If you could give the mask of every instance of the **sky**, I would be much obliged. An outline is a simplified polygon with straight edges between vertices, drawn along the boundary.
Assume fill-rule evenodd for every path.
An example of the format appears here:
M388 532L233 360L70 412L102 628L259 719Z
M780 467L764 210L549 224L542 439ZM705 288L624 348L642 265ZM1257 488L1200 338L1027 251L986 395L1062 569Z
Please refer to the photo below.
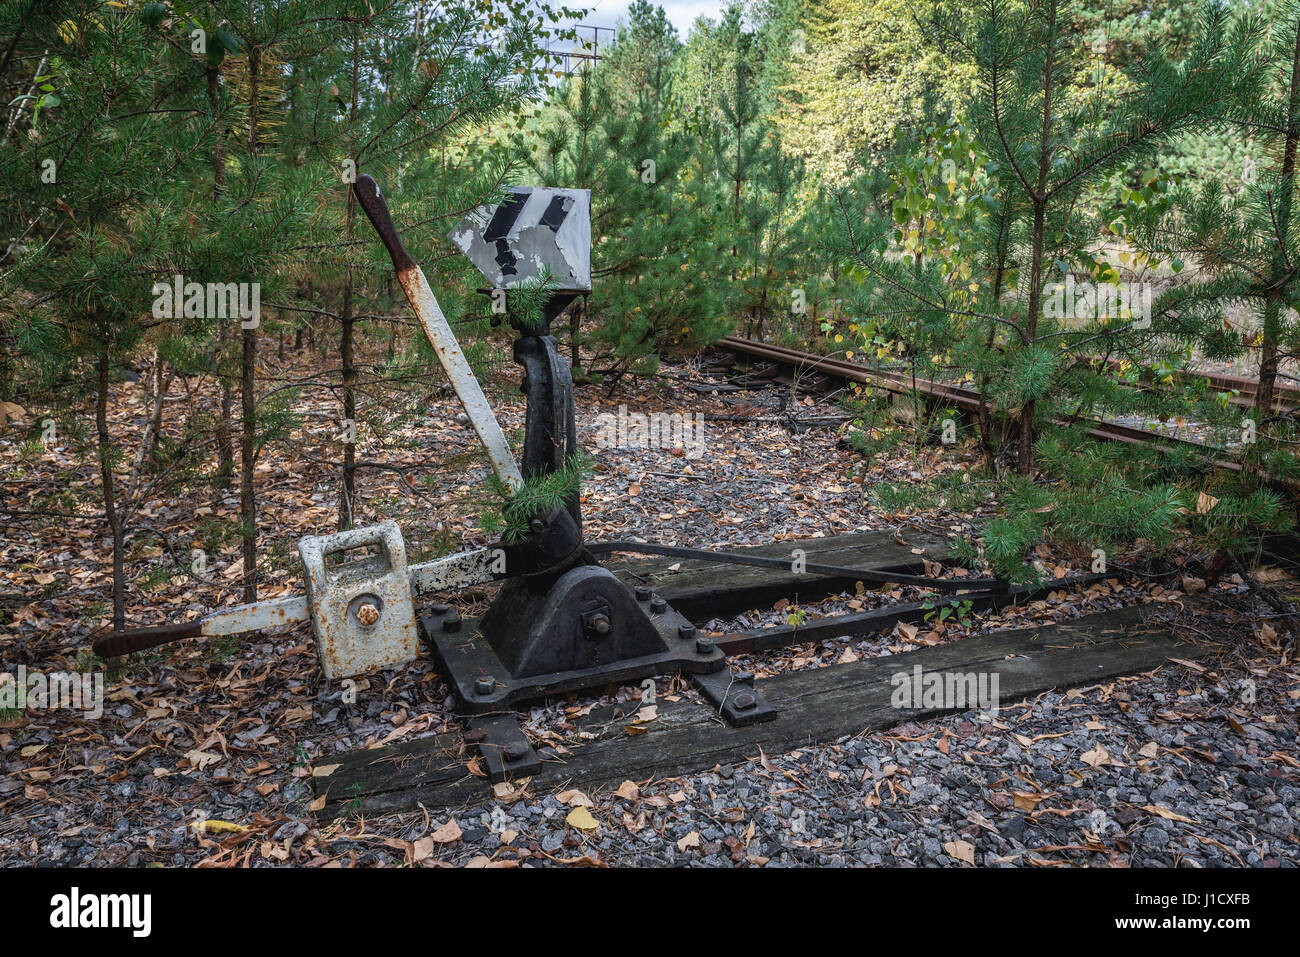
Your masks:
M685 40L692 23L700 14L717 20L725 0L657 0L657 5L663 7L669 19L677 29L680 39ZM591 25L614 27L620 19L624 19L629 4L628 0L569 0L571 5L589 7L588 13L579 22Z

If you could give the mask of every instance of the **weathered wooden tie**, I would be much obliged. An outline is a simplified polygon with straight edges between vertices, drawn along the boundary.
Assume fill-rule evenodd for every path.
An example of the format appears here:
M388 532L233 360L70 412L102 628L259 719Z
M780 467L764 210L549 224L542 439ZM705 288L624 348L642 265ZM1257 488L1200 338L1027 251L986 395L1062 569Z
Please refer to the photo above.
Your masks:
M593 739L574 747L570 755L544 761L531 786L536 793L567 784L591 790L623 781L680 775L758 756L759 750L775 754L964 708L896 708L891 701L896 685L893 677L915 672L998 675L1000 700L1007 704L1048 690L1089 684L1158 667L1172 657L1190 659L1212 653L1214 646L1176 640L1170 631L1167 605L1146 604L1043 627L1000 632L892 656L780 675L757 682L758 689L781 714L773 722L730 728L702 705L692 702L660 703L657 719L632 736L625 729L635 715L610 718ZM333 816L355 811L373 815L415 808L445 808L491 801L490 784L468 772L469 751L460 735L443 735L328 759L341 765L330 775L312 780L317 792L326 796L325 814Z

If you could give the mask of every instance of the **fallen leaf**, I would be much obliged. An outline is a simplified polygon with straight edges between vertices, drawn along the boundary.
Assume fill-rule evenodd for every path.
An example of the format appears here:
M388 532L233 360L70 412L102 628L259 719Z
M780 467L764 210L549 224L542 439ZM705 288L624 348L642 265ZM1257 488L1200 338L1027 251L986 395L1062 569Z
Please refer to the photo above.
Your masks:
M453 816L444 824L429 835L429 839L435 842L445 844L460 841L463 831Z
M576 806L566 817L566 823L571 826L583 831L594 830L600 825L592 816L585 806Z
M1081 755L1081 760L1095 770L1100 768L1105 765L1111 763L1111 758L1102 745L1098 744L1095 748L1086 752Z
M247 830L244 826L231 822L215 819L194 820L191 825L194 829L208 833L218 834L223 833L239 833Z
M197 749L189 751L185 756L190 765L199 770L203 770L214 764L220 763L223 759L221 755L213 752L202 751Z
M625 779L614 793L615 797L625 800L635 801L639 799L640 795L639 787L633 782Z
M975 849L972 844L964 840L956 840L944 844L944 850L950 856L960 861L973 865L975 862Z
M1162 806L1154 805L1144 805L1143 810L1169 820L1186 823L1200 823L1189 818L1176 813L1169 809Z
M1013 794L1013 804L1016 809L1026 811L1033 811L1042 800L1046 797L1035 792L1015 791Z
M497 782L493 787L494 796L503 803L514 803L524 796L529 778L525 778L515 782Z

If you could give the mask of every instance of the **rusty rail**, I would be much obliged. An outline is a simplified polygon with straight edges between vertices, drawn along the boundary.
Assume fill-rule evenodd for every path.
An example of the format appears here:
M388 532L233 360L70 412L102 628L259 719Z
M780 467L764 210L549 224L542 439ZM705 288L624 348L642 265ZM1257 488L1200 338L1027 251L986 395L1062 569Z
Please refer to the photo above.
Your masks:
M841 380L867 385L897 394L917 393L928 399L949 404L968 412L977 412L982 404L979 392L969 388L911 376L905 373L870 369L851 362L729 335L715 343L717 347L739 354L754 356L789 366L797 371L816 372ZM1089 436L1100 440L1161 447L1190 449L1211 458L1216 468L1239 472L1242 467L1239 462L1215 457L1223 451L1205 444L1102 420L1084 420L1073 422L1059 418L1053 422L1058 426L1087 425ZM1229 376L1207 375L1213 385L1232 381L1250 383L1254 381Z

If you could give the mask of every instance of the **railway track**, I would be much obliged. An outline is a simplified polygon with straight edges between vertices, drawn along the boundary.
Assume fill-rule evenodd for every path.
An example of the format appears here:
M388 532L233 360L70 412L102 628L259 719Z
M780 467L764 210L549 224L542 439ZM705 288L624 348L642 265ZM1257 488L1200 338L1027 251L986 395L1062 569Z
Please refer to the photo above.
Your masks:
M956 561L948 535L914 528L896 528L813 539L783 540L743 549L749 560L720 562L715 554L657 545L658 558L628 558L644 543L617 543L602 570L625 584L656 613L680 616L675 634L733 662L720 671L694 675L695 691L656 698L654 681L641 682L641 697L606 696L567 711L524 770L492 772L491 750L510 747L496 722L518 722L509 711L470 717L464 729L338 756L329 775L311 778L319 812L327 817L474 806L501 796L491 785L497 776L522 788L600 788L731 765L763 752L774 754L971 708L971 701L897 700L900 679L920 682L922 674L950 676L995 675L1001 700L1028 699L1045 691L1153 670L1171 659L1186 662L1213 652L1211 643L1184 641L1170 609L1128 599L1123 607L1086 613L1077 619L942 641L939 632L885 655L841 655L834 641L887 634L900 622L922 627L944 600L980 613L1032 601L1061 588L1138 586L1144 576L1117 568L1019 587L961 575L928 578ZM982 401L975 390L732 337L720 347L774 367L776 381L829 390L850 381L900 394L916 391L935 401L974 413ZM808 608L881 580L906 584L919 573L918 593L853 612L787 617L785 625L735 629L726 620L754 609ZM813 668L758 668L765 652L790 646L821 647L825 660ZM1175 442L1115 423L1093 422L1092 434L1115 442ZM632 689L640 673L610 673L610 684ZM449 608L421 618L427 639ZM457 616L453 634L476 632L477 622ZM809 561L798 569L789 561L796 545ZM471 755L477 746L489 773ZM1172 569L1146 580L1172 579Z
M1220 392L1229 394L1229 402L1242 408L1254 408L1259 381L1246 377L1220 373L1205 372L1177 371L1173 373L1173 379L1176 383L1185 384L1203 383ZM1274 387L1273 411L1287 413L1300 407L1300 387L1277 381ZM1145 376L1135 386L1141 388L1154 389L1159 386L1154 380L1153 370L1144 370L1153 375L1149 378ZM1119 372L1122 364L1118 359L1104 360L1105 366L1112 371Z
M916 392L928 401L950 405L972 414L977 414L981 406L981 395L974 389L886 370L873 370L847 361L733 336L720 340L715 346L738 355L765 360L790 371L791 375L808 378L813 385L831 381L859 383L901 395ZM1217 468L1240 472L1240 463L1222 457L1222 450L1206 444L1103 420L1085 421L1088 435L1099 440L1160 447L1189 449L1210 458ZM1225 390L1230 387L1242 393L1238 398L1253 397L1253 380L1223 375L1206 375L1212 385ZM1287 395L1300 400L1300 390L1284 387ZM1055 423L1062 426L1078 424L1059 419Z
M645 700L588 702L567 731L556 729L548 740L565 743L562 752L541 751L541 760L517 784L537 789L615 787L622 781L669 777L739 762L763 751L774 754L965 709L961 702L897 704L898 675L997 673L999 694L1008 702L1047 691L1152 670L1172 658L1190 660L1210 654L1213 645L1180 640L1164 609L1138 603L1058 623L973 635L931 646L925 641L903 641L909 648L887 656L835 661L822 667L757 675L740 669L738 681L774 705L770 719L731 726L720 720L718 705L676 694L657 699L647 715ZM472 806L497 796L482 769L469 764L476 732L451 729L442 734L336 755L332 773L309 779L324 817ZM612 561L608 569L631 586L651 589L700 628L739 609L769 608L777 595L807 604L853 589L852 581L776 569L717 566L698 560L661 559ZM811 617L798 624L718 633L710 639L742 669L752 656L786 646L805 646L888 633L899 622L925 626L932 602L894 602L864 612ZM791 540L747 549L757 555L787 556L796 544L819 561L849 559L857 566L892 570L915 569L919 550L940 562L952 561L945 538L909 530L859 533L820 539ZM1104 575L1079 575L1029 588L963 593L961 597L981 612L1032 601L1056 589L1087 587L1115 576L1134 586L1140 580L1115 569Z

